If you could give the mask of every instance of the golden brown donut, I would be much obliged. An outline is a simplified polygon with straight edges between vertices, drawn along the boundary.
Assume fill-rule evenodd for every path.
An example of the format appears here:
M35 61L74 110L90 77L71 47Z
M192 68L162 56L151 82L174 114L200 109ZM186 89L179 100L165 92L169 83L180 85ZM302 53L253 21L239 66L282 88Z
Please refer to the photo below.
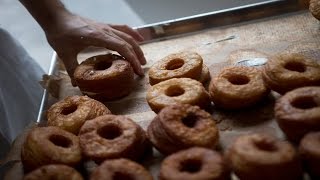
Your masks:
M63 129L73 133L77 135L81 127L86 120L89 120L99 116L107 114L111 114L110 110L103 104L97 101L86 96L69 96L51 106L47 113L47 120L48 118L47 124L50 126L56 126Z
M199 82L203 83L204 84L208 81L209 81L211 77L210 76L210 72L208 67L204 64L203 63L202 70L201 74L199 78Z
M320 0L310 0L310 2L309 9L311 13L316 19L320 20Z
M166 80L174 78L186 78L199 79L200 76L202 71L203 61L202 57L198 54L194 52L190 52L187 51L174 54L169 55L155 63L150 69L149 72L149 81L151 85L153 85Z
M239 66L235 66L233 67L228 67L224 68L218 76L212 79L209 87L209 91L212 100L216 106L227 109L236 109L243 108L254 105L256 103L264 97L269 94L269 89L265 85L262 78L261 71L258 69L253 67Z
M161 153L166 154L170 154L193 146L197 146L209 148L214 148L218 141L219 137L218 130L216 126L215 122L211 115L197 106L193 106L186 104L178 104L174 105L168 106L161 110L148 127L147 132L148 137L151 142Z
M105 115L86 122L82 127L79 133L80 143L82 150L83 154L87 157L99 163L107 159L122 158L128 158L133 160L137 160L141 159L142 155L147 151L148 146L148 142L145 133L142 128L133 121L125 116L115 115Z
M79 173L74 169L68 166L59 164L52 164L50 165L46 165L39 168L27 174L23 179L26 180L83 180L83 179L80 173Z
M306 169L311 176L315 179L320 179L320 132L311 132L304 136L300 143L299 150L301 156L304 162Z
M299 88L289 92L285 94L285 95L278 99L275 105L275 115L277 122L279 126L286 135L288 139L298 142L305 134L311 131L320 131L320 87L302 87L304 88Z
M74 78L81 91L85 94L93 98L100 100L113 100L118 99L129 94L132 90L134 86L134 73L132 68L129 62L123 59L123 57L113 54L107 54L105 55L100 55L92 57L86 60L79 65L75 70L74 74Z
M173 154L165 158L162 163L160 168L160 172L159 179L162 180L230 180L230 173L225 162L223 157L217 152L209 149L198 147L194 147L186 150L183 150Z
M149 172L142 166L139 164L127 159L121 158L120 159L106 160L98 167L95 169L91 175L90 180L153 180L153 178Z
M152 110L157 113L163 108L169 105L175 104L179 103L184 104L198 105L202 108L206 108L211 104L210 100L209 95L201 83L195 80L188 78L175 78L168 80L164 81L153 86L148 89L146 98L149 105Z
M241 136L227 149L226 154L226 158L228 163L236 175L242 180L269 180L273 179L278 180L297 180L301 179L302 175L302 169L296 152L293 146L288 142L276 139L276 138L270 135L262 134L251 134Z
M272 57L270 59L265 66L263 72L263 76L264 80L269 88L281 94L283 94L289 91L299 87L316 85L320 85L320 65L313 60L305 57L299 54L285 54Z
M27 136L22 148L21 155L22 162L26 171L30 171L43 165L52 164L63 164L71 166L75 166L79 164L82 158L81 153L79 142L79 138L73 134L63 130L56 127L50 126L52 127L38 127L33 129Z

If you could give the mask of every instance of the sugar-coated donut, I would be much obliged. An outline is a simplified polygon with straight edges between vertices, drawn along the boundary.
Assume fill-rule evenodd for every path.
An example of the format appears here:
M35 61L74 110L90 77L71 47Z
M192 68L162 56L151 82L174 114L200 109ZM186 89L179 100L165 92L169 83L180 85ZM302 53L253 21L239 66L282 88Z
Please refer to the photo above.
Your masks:
M80 143L82 150L83 154L87 157L99 163L107 159L121 158L121 157L135 160L139 160L146 151L149 144L147 140L146 135L143 129L132 120L124 116L118 115L105 115L86 122L82 127L79 133Z
M24 176L23 180L83 180L83 178L79 172L78 172L73 168L65 165L59 164L50 164L52 165L48 165L42 166L39 168L29 173L25 176Z
M264 97L269 94L269 90L264 83L260 69L252 67L240 66L230 67L224 68L218 76L212 79L209 88L209 92L212 100L216 106L227 109L236 109L243 108L254 105L256 103Z
M305 167L308 173L315 179L320 179L320 131L316 132L311 132L305 135L301 141L299 147L299 151L302 158L304 162Z
M148 89L146 98L148 103L150 107L153 111L158 112L163 108L169 105L175 104L179 103L184 104L198 105L202 108L206 108L211 104L210 100L209 95L201 83L193 79L187 78L174 78L159 83L153 86Z
M110 110L103 104L97 101L86 96L70 96L56 103L50 107L47 113L47 120L48 118L47 124L50 126L56 126L63 129L73 133L77 135L81 127L86 120L89 120L99 116L107 114L111 114Z
M269 88L281 94L285 93L296 88L306 86L320 85L320 65L313 60L299 54L284 54L271 57L263 69L263 78Z
M240 136L227 150L226 155L227 161L231 168L238 177L242 180L269 180L273 179L282 180L300 180L303 174L301 166L299 161L298 156L293 146L288 142L281 140L279 140L274 137L270 135L262 134L252 134Z
M314 87L304 87L296 89L285 94L285 95L278 99L275 105L275 115L277 122L279 126L286 135L288 139L298 142L306 133L313 131L320 131L320 87Z
M79 164L82 158L80 146L79 142L79 138L73 134L63 130L57 127L49 126L51 127L38 127L33 129L27 136L22 148L21 155L22 162L26 171L33 170L41 166L49 164L63 164L71 166L75 166Z
M174 78L190 78L198 80L200 76L202 71L203 61L202 57L198 54L194 52L190 52L187 51L174 54L169 55L155 63L150 69L149 72L149 81L151 85L153 85L166 80Z
M219 134L215 122L210 114L196 106L192 106L187 104L178 104L174 105L168 106L161 110L148 127L147 132L148 137L151 142L161 153L166 154L170 154L178 151L184 149L195 146L210 148L214 148L217 143L219 138Z
M134 73L132 68L129 62L122 57L114 54L107 54L105 55L100 55L92 57L84 61L75 69L74 76L75 81L78 86L83 93L95 99L102 100L113 100L118 99L129 94L132 90L134 86Z
M217 152L209 149L198 147L194 147L184 150L180 151L169 156L164 159L161 165L159 179L162 180L230 180L230 173L225 162L223 157Z
M98 167L95 169L91 175L90 180L153 180L153 178L151 175L144 167L137 163L127 159L121 158L120 159L106 160Z

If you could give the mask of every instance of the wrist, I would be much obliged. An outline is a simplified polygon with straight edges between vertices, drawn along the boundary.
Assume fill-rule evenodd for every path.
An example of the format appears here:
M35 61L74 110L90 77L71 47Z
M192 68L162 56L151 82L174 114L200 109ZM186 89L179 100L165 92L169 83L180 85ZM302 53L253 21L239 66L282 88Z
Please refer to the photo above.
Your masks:
M30 13L43 29L45 32L49 31L49 30L62 22L67 18L74 15L72 13L68 11L60 1L61 0L20 0L20 1L27 9Z

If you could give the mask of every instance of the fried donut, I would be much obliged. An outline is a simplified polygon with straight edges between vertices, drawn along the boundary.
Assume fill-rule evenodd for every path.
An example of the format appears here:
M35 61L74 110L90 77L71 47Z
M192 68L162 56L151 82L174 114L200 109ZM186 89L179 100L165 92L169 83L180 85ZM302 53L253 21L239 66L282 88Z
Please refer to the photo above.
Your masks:
M296 152L293 146L289 142L278 140L274 137L270 135L262 134L253 134L249 135L245 135L241 136L227 149L226 154L226 158L228 163L234 172L240 179L251 180L269 180L273 179L282 180L296 180L301 179L302 175L302 169Z
M311 132L304 136L300 143L299 150L301 156L305 164L306 169L311 176L315 178L313 179L320 179L320 132Z
M43 166L27 174L23 179L26 180L68 180L83 180L81 174L74 169L68 166L59 164L51 164L53 165L49 165Z
M86 121L79 132L80 144L83 154L87 157L93 160L98 163L102 162L106 159L122 158L128 158L134 160L139 160L146 151L147 150L148 142L145 133L142 128L133 121L125 116L115 115L104 115L106 116L101 116L89 121Z
M47 120L48 118L47 124L50 126L56 126L65 130L73 133L78 135L80 128L86 120L89 120L99 116L107 114L111 114L110 110L103 104L97 101L86 96L70 96L58 102L51 106L47 113Z
M311 13L316 19L320 20L320 1L318 0L310 0L310 2L309 9Z
M197 106L193 106L186 104L179 104L175 105L168 106L161 110L148 127L147 132L148 137L151 142L161 153L166 154L170 154L178 151L184 149L195 146L210 148L214 148L218 141L219 137L218 130L216 126L215 122L211 115Z
M132 90L134 86L134 73L132 68L129 62L122 57L114 54L106 54L92 57L86 60L79 65L75 70L74 74L74 78L76 83L79 87L82 92L92 98L100 100L113 100L118 99L129 94Z
M253 105L264 97L269 94L269 89L265 85L262 78L261 71L258 69L253 67L239 66L232 67L228 67L223 69L219 75L212 80L209 86L209 91L212 100L216 106L227 109L236 109L248 107Z
M223 157L219 153L205 148L198 147L194 147L189 149L180 151L169 156L164 159L161 165L159 179L162 180L230 180L230 173L225 163Z
M95 169L91 175L90 180L153 180L153 178L149 172L142 166L139 164L127 159L121 158L120 159L106 160L98 167Z
M182 52L174 54L169 55L155 63L150 69L149 72L149 81L151 85L153 85L166 80L174 78L186 78L199 79L200 76L202 71L203 61L202 57L198 54L194 52L189 52L185 51L187 52Z
M22 148L21 155L22 162L26 171L33 170L43 165L52 164L63 164L71 166L75 166L79 164L82 158L81 153L79 142L79 138L73 134L63 130L56 127L51 126L49 127L38 127L33 129L27 136Z
M152 110L157 113L163 108L169 105L175 104L179 103L184 104L198 105L202 108L206 108L211 104L210 100L209 95L201 83L195 80L188 78L175 78L168 80L164 81L153 86L148 89L146 98L149 105Z
M320 87L302 87L304 88L299 88L289 92L285 94L285 95L278 99L275 105L275 115L277 122L279 126L286 135L288 139L298 142L305 134L311 131L320 131Z
M263 78L269 88L281 94L283 94L289 91L299 87L307 86L320 85L320 65L313 60L305 57L299 54L285 54L272 57L270 59L264 67L263 70Z

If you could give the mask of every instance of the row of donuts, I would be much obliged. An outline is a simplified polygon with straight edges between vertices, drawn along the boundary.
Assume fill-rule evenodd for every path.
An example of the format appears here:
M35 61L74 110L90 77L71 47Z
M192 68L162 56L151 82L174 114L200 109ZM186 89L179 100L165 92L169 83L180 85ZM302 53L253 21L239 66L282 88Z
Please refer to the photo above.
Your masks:
M298 54L282 54L271 57L269 59L262 69L253 67L241 66L226 67L215 77L211 81L209 87L209 95L206 91L202 84L196 81L198 76L202 73L192 70L198 66L192 61L198 60L202 62L201 56L194 52L183 52L170 55L159 61L149 69L149 79L151 86L148 90L146 98L149 105L153 111L158 112L165 106L176 103L181 103L197 105L204 109L211 105L210 98L216 106L225 109L237 109L250 107L258 102L270 93L270 89L282 94L299 87L310 86L320 86L320 65L314 60ZM155 78L162 81L154 85Z
M241 179L251 180L264 179L282 179L287 180L301 179L302 175L302 168L299 157L304 161L306 169L313 177L320 177L319 166L320 132L312 132L306 135L300 143L298 154L292 145L288 142L277 139L271 135L261 134L252 134L241 136L235 140L233 144L229 146L223 155L216 151L212 150L216 145L218 140L218 133L214 121L210 115L196 106L184 105L173 105L165 108L157 115L149 126L147 134L154 146L161 152L169 155L162 162L159 175L159 179L230 179L230 172L232 171ZM62 150L73 152L78 151L74 148L75 138L71 138L61 132L67 132L55 127L36 128L42 131L41 133L34 130L31 132L31 136L36 134L42 143L42 147L33 146L40 153L46 153L46 158L55 158L50 156L60 156L61 162L54 162L53 164L66 164L65 158L72 159L72 155ZM152 179L151 175L140 165L127 159L119 159L111 160L107 158L99 167L95 169L91 175L91 179L128 179L132 178L141 179ZM59 176L78 176L76 171L65 166L53 165L42 166L26 176L26 180L45 175L54 177L57 176L57 172L65 169L64 173L58 172ZM155 133L153 123L163 123L157 130L163 130L162 134ZM111 148L117 148L117 145L103 149L98 146L95 147L94 151L98 152L103 150L107 151ZM38 161L47 160L38 155L34 158ZM46 139L41 138L46 134L54 135ZM47 139L57 147L53 147L50 143L46 143ZM52 159L51 160L45 164L52 164ZM100 119L106 116L99 116ZM51 131L56 128L56 132ZM67 141L71 139L72 143ZM27 140L26 143L32 143ZM99 159L98 163L103 161ZM172 137L176 139L169 139Z
M231 179L231 172L234 172L237 177L242 180L268 180L272 179L279 180L300 180L304 177L303 170L309 173L311 178L318 179L320 176L319 150L320 144L319 140L320 136L320 132L310 132L302 139L297 151L288 141L284 141L276 138L271 135L258 133L243 135L237 138L226 150L223 154L210 149L199 147L193 147L179 151L168 156L162 162L159 175L160 179L192 179L196 180L200 179L227 180Z
M91 57L82 62L75 70L74 77L74 83L78 86L82 93L94 99L105 101L115 100L123 97L129 94L132 90L134 86L134 75L133 70L129 63L122 57L114 54L106 54L104 55L99 55ZM181 53L172 54L160 60L161 63L155 63L149 71L149 82L153 85L165 80L170 79L173 77L186 77L198 80L204 84L210 77L209 68L203 63L203 59L199 54L192 52L183 52ZM173 72L178 68L185 69L186 74L179 74L180 71ZM186 65L184 59L188 59Z

